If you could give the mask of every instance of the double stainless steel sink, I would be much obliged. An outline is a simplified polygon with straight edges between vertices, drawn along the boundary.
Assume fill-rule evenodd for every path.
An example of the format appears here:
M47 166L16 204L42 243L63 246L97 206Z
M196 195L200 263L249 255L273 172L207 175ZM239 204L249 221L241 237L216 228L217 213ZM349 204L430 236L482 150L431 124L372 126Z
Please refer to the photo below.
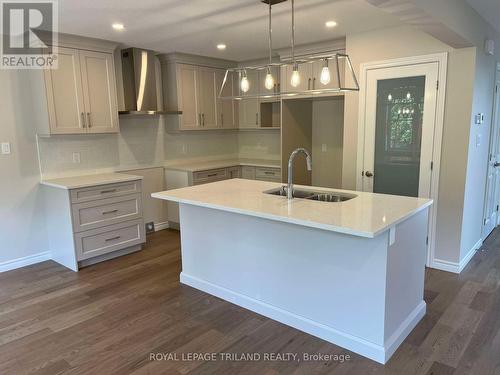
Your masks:
M296 189L294 188L292 192L294 198L298 198L318 201L325 202L342 202L347 201L356 197L356 195L337 192L319 191L303 189ZM287 186L282 186L279 188L264 191L265 194L287 197Z

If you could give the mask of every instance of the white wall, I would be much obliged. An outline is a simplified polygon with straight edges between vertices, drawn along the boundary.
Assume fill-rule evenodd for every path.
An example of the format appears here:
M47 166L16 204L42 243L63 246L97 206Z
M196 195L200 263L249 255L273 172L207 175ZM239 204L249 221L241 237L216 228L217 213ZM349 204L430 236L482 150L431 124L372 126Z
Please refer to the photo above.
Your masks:
M312 186L317 186L333 188L342 188L342 182L343 137L344 119L344 96L338 96L333 98L315 99L312 106L312 155L313 159L312 182ZM326 151L322 151L322 145L326 145Z
M467 160L471 122L473 91L474 87L476 48L454 49L427 34L407 26L351 35L346 38L346 50L352 60L355 71L359 75L360 63L434 53L447 52L449 57L448 64L447 91L441 161L440 189L438 194L436 246L436 258L455 263L459 262L461 243L462 220L464 211L464 202ZM345 118L343 168L343 188L353 189L356 185L357 135L359 103L357 94L347 94L345 101Z
M77 135L55 136L39 139L42 172L45 178L61 175L91 173L108 169L158 166L163 164L166 160L172 160L203 157L214 158L221 156L238 154L238 138L236 132L199 132L167 133L164 121L169 121L169 117L120 117L120 133L112 135ZM78 151L81 155L81 163L77 164L73 163L71 155Z
M33 256L49 251L43 213L43 199L40 199L38 160L37 156L34 125L37 120L32 111L32 101L30 83L30 78L33 73L28 71L0 70L0 142L11 142L12 151L11 155L0 155L1 184L0 189L0 271L10 268L9 262L19 258Z
M280 160L281 156L280 145L281 142L279 129L275 129L271 130L243 131L238 132L238 141L239 157L242 158L259 159Z

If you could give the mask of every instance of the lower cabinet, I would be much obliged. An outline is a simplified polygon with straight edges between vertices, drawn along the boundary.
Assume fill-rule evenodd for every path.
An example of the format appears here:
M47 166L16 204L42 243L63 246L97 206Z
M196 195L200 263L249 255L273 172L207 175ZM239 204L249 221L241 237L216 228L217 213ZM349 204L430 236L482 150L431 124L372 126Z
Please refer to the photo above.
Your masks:
M235 165L229 167L214 169L198 171L193 172L184 170L165 168L165 185L167 190L176 189L184 187L198 185L225 180L235 178L240 178L276 182L281 182L281 168L246 166ZM168 202L167 210L168 214L168 220L170 228L178 228L179 216L178 204L174 202Z
M75 271L84 266L109 259L135 251L141 250L141 244L145 242L145 232L141 192L142 188L142 180L106 184L69 190L46 186L44 191L48 207L47 215L49 238L53 260Z
M249 179L265 181L274 182L281 182L281 168L264 167L242 166L242 178Z

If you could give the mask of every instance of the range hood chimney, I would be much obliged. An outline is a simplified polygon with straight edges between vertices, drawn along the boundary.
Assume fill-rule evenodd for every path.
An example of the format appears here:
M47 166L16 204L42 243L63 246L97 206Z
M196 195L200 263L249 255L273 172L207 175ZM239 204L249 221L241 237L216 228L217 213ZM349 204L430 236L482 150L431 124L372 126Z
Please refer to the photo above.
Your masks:
M155 52L136 48L129 48L121 51L122 67L124 98L125 110L119 112L120 115L147 115L170 114L180 114L183 112L175 111L163 111L159 100L158 89L158 85L161 85L161 77L157 77L156 60Z

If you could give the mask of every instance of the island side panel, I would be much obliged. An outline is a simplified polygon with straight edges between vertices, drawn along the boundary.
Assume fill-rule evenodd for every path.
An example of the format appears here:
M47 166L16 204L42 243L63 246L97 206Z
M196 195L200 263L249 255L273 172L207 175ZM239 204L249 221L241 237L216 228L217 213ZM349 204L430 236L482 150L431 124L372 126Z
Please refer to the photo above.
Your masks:
M426 306L423 299L426 255L427 247L426 243L428 219L428 209L426 208L408 219L397 225L395 229L395 242L389 247L388 252L386 298L385 341L388 358L392 354L425 314Z
M379 361L383 359L385 297L388 231L372 239L353 236L286 223L180 203L182 266L181 282L185 283L305 331Z

